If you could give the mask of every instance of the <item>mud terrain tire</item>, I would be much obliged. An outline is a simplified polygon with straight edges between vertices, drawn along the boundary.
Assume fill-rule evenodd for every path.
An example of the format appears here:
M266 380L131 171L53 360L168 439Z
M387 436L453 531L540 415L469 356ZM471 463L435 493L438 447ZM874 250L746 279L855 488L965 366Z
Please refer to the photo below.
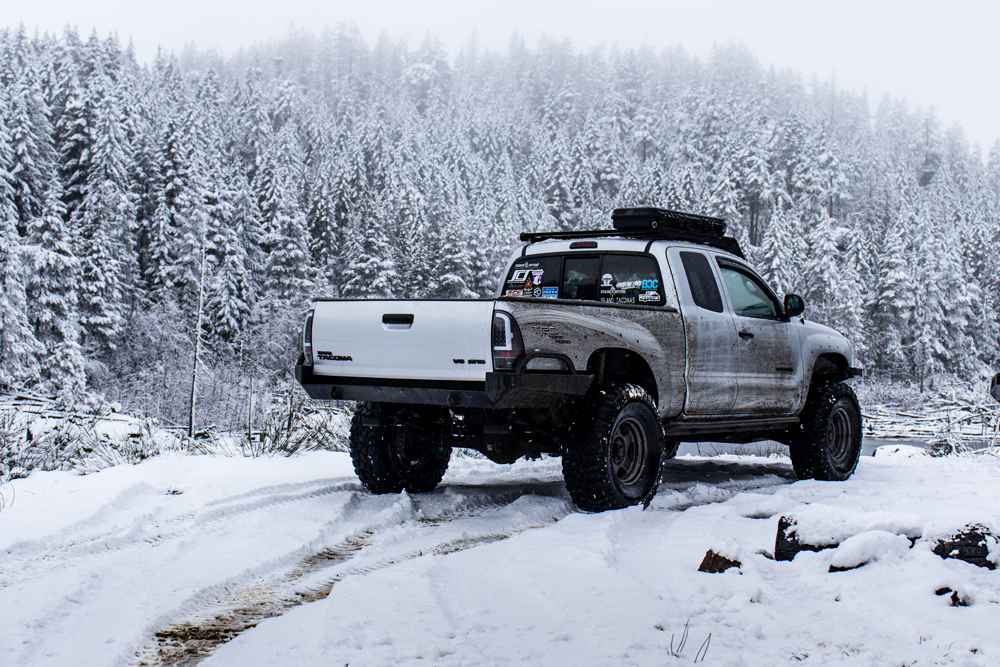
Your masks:
M444 446L426 434L422 434L407 426L395 424L372 426L365 426L363 420L380 418L383 411L378 403L359 403L352 419L350 438L350 452L355 471L363 485L374 494L398 493L404 489L411 493L422 493L432 491L441 480L448 466L452 447Z
M835 382L813 386L801 416L802 423L801 430L790 444L789 450L794 469L799 479L814 479L826 481L844 481L854 473L860 457L862 440L862 424L860 407L854 391L846 384Z
M663 444L663 453L662 457L664 461L675 458L679 449L681 443L678 441L671 441L664 439Z
M624 507L651 500L659 484L663 449L662 431L653 400L643 388L634 384L614 384L601 391L583 406L568 436L562 460L564 480L574 502L581 510L597 512Z

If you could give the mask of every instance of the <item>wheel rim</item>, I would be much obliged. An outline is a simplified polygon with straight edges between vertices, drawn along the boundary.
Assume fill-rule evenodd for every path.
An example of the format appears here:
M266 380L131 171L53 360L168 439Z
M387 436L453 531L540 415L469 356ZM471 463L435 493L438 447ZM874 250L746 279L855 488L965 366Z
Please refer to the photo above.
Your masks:
M403 427L395 427L393 431L391 446L392 454L398 465L404 470L413 470L418 468L429 458L429 452L427 448L416 446L415 439L408 429Z
M644 470L648 449L648 443L645 432L639 420L630 417L619 422L612 436L611 443L611 464L615 478L623 485L630 485L640 479Z
M830 415L830 427L828 431L828 439L827 444L829 455L836 466L843 467L847 462L851 452L853 438L850 414L844 405L837 404Z

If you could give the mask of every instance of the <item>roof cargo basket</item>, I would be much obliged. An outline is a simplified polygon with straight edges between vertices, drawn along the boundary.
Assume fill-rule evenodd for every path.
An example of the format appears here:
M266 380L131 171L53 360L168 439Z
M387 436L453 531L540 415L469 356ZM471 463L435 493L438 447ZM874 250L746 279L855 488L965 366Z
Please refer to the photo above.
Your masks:
M637 230L660 230L660 234L681 233L722 239L726 230L726 225L723 219L659 208L642 207L638 208L615 208L611 215L614 229L622 231Z
M543 232L525 232L520 235L522 241L532 243L548 239L566 240L571 239L618 237L640 239L660 239L686 241L711 246L731 253L741 258L745 257L736 239L725 236L726 224L723 219L690 213L650 207L616 208L611 215L614 229L608 230L586 230Z

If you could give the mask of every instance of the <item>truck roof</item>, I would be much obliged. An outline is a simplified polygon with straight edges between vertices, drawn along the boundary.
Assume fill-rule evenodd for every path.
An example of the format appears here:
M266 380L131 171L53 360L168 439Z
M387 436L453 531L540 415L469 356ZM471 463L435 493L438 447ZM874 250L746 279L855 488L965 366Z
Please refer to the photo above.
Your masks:
M661 247L671 246L682 246L694 248L704 248L708 246L715 250L725 252L745 260L745 257L735 240L731 238L736 251L713 244L699 243L693 241L651 238L647 239L637 239L619 236L582 236L574 239L548 238L526 244L520 252L521 256L554 253L609 251L644 252L654 245ZM580 242L593 241L594 245L584 245Z
M520 235L522 241L532 244L548 240L577 241L567 249L578 249L582 244L578 241L609 238L632 239L648 243L655 240L687 241L700 245L706 245L728 252L741 258L745 257L736 239L725 236L726 225L723 219L690 213L650 207L613 209L612 217L614 229L540 232L525 232Z

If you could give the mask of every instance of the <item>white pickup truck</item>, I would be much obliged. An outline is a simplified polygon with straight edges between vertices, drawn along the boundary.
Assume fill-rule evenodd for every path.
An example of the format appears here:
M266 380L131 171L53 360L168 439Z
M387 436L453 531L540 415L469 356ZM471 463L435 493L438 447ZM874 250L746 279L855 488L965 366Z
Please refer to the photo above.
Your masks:
M373 493L430 492L443 477L453 447L471 448L502 464L543 454L562 456L564 479L572 499L582 509L598 512L650 500L660 480L661 462L675 453L679 441L746 442L768 438L787 444L798 477L843 481L855 471L862 446L861 410L847 381L856 376L850 343L834 330L803 319L804 299L791 293L780 300L745 260L736 240L725 236L723 220L650 207L614 210L614 229L582 232L524 233L525 244L511 259L494 298L475 300L316 300L305 321L297 379L314 399L357 401L350 439L352 459L361 482Z

